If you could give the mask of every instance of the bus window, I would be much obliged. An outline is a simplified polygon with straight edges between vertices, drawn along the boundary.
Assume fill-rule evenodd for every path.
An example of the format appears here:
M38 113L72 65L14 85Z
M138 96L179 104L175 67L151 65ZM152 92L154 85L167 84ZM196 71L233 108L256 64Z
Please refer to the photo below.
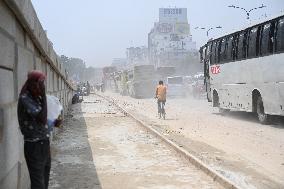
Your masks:
M207 52L208 46L206 44L203 50L203 58L205 59L207 56Z
M258 41L257 43L258 35L258 27L254 27L256 28L252 28L249 33L248 42L248 58L252 58L257 56L258 55L257 51L258 51L257 45L258 47Z
M211 51L210 55L211 53L210 58L210 64L212 65L216 62L214 61L215 55L214 56L215 47L215 42L212 42L211 48L210 53Z
M244 34L242 31L241 34L240 32L238 36L237 47L237 59L240 60L244 58L243 51L244 47L243 49L244 41Z
M217 63L218 53L218 41L214 41L213 43L212 50L212 54L211 59L212 57L211 61L211 64L216 64Z
M216 56L217 60L216 59L217 62L215 63L220 64L221 54L220 56L221 48L222 40L219 40L217 44L217 50L216 48L217 51L216 52L217 56L216 54L217 58Z
M242 48L243 52L243 59L247 58L248 43L248 36L249 30L245 30L247 31L244 31L244 35L243 46L243 50Z
M284 18L283 18L279 20L277 24L276 37L276 41L275 46L276 52L283 52L284 50Z
M219 46L218 61L220 63L224 63L226 60L226 38L222 38L224 39L220 40Z
M229 36L231 37L228 37L227 41L226 54L226 60L228 61L232 61L234 56L234 46L233 42L234 44L233 36Z
M234 61L237 60L237 56L238 48L237 50L238 44L238 34L235 34L233 37L233 51L232 49L233 59Z
M260 51L261 55L265 55L269 54L269 45L270 35L270 31L271 23L267 24L265 24L262 29L261 42L261 46Z
M214 59L215 64L218 64L218 60L219 46L219 41L216 41L215 43L215 47L214 51L215 49L214 54L215 54Z
M211 57L212 53L211 54L212 50L212 42L211 42L207 44L206 52L206 56L208 56L204 58L207 59L208 62L209 57L211 61Z
M275 29L276 23L274 20L271 24L270 30L269 37L268 49L270 54L274 53L273 52L273 50L275 42Z

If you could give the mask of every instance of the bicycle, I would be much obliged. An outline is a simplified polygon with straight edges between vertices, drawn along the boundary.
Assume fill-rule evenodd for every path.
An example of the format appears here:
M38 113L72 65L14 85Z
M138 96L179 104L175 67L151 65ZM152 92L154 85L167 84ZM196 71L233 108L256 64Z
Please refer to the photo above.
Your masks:
M165 101L161 101L157 100L158 106L158 111L159 119L163 118L165 121L165 114L166 116L165 107Z

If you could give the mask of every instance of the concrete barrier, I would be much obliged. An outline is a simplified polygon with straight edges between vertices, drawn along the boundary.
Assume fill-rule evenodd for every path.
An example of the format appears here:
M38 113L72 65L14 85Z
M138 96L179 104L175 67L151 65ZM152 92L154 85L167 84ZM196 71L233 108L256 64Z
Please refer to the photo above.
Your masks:
M26 80L28 71L35 69L43 71L47 76L47 82L46 87L47 93L58 97L66 110L71 101L74 91L68 80L66 72L63 66L59 61L59 58L53 49L52 43L48 39L37 16L32 4L30 0L0 0L0 189L28 189L30 184L29 176L23 154L23 138L18 126L17 115L17 101L20 90Z

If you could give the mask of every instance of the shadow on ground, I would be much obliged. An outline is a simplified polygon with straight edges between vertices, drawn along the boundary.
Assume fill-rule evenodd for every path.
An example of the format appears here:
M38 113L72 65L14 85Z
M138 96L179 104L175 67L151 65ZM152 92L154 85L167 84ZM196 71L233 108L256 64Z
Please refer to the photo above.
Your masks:
M258 123L260 124L256 114L254 113L245 112L235 111L231 111L224 114L218 113L213 113L213 114L221 116L225 116L229 117L233 119L246 121L254 123ZM270 121L268 125L266 126L269 126L277 128L284 129L284 117L282 116L270 116Z
M87 128L80 103L75 105L72 105L71 110L68 116L66 116L62 128L57 129L57 131L54 137L52 144L52 166L50 178L50 187L48 188L55 189L102 189L100 182L98 178L96 167L93 162L93 158L91 148L88 139Z

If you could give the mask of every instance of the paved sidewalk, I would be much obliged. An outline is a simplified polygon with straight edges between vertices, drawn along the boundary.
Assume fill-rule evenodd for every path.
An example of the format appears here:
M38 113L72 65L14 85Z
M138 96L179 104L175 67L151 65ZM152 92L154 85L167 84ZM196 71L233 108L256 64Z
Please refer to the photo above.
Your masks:
M52 166L50 178L50 189L85 189L83 188L92 189L101 189L100 182L97 175L97 169L93 162L93 158L91 149L88 140L88 136L86 124L83 115L81 108L81 104L77 104L72 106L72 110L69 115L65 117L63 128L60 128L57 133L53 140L52 145Z

